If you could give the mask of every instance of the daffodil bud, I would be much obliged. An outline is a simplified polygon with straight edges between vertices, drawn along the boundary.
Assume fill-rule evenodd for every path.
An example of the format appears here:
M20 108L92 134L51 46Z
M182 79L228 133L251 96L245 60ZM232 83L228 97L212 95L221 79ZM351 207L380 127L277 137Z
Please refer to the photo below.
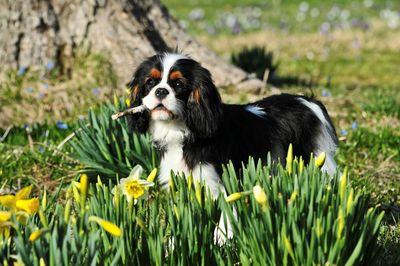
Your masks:
M347 184L347 174L348 172L347 167L345 168L340 180L339 189L339 195L341 200L343 201L344 197Z
M289 174L293 173L292 172L293 153L293 148L292 144L290 144L288 150L286 160L286 169Z
M262 188L261 186L257 185L253 187L253 193L254 197L259 204L263 206L267 206L268 204L268 199L266 194Z
M188 190L190 191L192 189L193 181L193 176L194 175L190 174L187 179Z
M323 152L319 154L315 160L315 165L319 168L320 168L324 165L326 158L326 154L327 153Z
M242 197L242 193L240 192L236 192L232 194L226 197L225 196L225 201L228 202L233 202L240 199Z
M47 227L48 225L47 218L46 218L42 209L40 209L39 212L39 217L41 222L44 227Z
M103 186L103 184L99 175L97 177L97 181L96 185L101 186L99 187Z
M31 242L35 241L40 238L43 234L44 233L48 231L48 229L44 228L37 230L32 232L29 237L29 239Z
M72 186L73 194L74 199L76 203L80 205L81 204L80 195L79 191L76 186Z
M290 241L285 235L284 237L284 244L285 248L288 252L292 259L294 259L294 254L292 246Z
M47 193L45 188L43 193L42 200L42 210L45 210L47 207Z
M300 155L299 162L299 174L301 175L303 171L304 167L304 161Z
M354 190L352 189L351 188L349 195L347 199L346 208L346 213L349 214L351 210L353 203L354 194Z
M345 224L343 211L340 207L338 217L338 228L337 235L339 239L342 237L342 234L344 227Z
M151 172L147 178L147 181L150 182L154 182L157 172L157 168L154 168Z
M196 182L195 189L196 189L195 194L197 200L201 207L202 205L202 186L200 182Z
M131 105L131 103L130 98L126 98L125 102L127 107L130 107Z
M84 210L85 210L87 194L88 190L88 176L86 174L82 174L80 178L80 197L81 209Z
M69 221L71 210L71 201L72 200L68 199L65 206L64 213L64 222L66 225Z
M121 236L122 234L122 232L120 228L114 224L110 222L96 216L91 216L87 219L91 222L95 222L106 231L112 235L115 236Z

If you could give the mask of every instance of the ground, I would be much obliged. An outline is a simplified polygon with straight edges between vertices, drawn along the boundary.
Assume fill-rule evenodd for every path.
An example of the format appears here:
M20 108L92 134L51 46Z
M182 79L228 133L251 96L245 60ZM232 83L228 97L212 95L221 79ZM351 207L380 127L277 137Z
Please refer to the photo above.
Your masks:
M271 86L290 93L313 94L325 104L335 124L340 141L337 158L340 168L349 167L353 183L358 188L372 192L373 205L380 204L387 214L380 239L387 260L394 265L400 256L395 250L400 248L400 129L400 67L400 3L393 1L362 0L352 1L339 0L319 1L267 1L189 0L184 5L178 0L162 1L189 32L228 62L232 53L237 53L245 47L262 46L272 53L278 65L275 82L257 94L238 91L234 88L220 88L225 102L246 102L255 100L271 93ZM107 59L99 55L82 55L75 65L71 76L60 74L52 64L43 66L43 71L32 73L25 69L11 70L2 78L0 86L0 194L25 182L33 183L38 188L43 186L56 187L60 180L73 178L80 167L79 163L70 157L70 151L68 147L59 151L54 150L78 125L77 120L84 119L89 108L95 109L106 100L112 100L113 94L124 95L124 88L116 88L116 78Z

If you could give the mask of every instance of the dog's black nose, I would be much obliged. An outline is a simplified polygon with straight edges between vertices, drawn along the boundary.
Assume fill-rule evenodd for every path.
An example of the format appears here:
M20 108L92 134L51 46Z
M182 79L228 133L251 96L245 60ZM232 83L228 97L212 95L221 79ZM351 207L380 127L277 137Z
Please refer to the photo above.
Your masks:
M166 97L169 93L169 91L167 89L163 88L158 88L157 90L156 88L155 94L157 98L162 99Z

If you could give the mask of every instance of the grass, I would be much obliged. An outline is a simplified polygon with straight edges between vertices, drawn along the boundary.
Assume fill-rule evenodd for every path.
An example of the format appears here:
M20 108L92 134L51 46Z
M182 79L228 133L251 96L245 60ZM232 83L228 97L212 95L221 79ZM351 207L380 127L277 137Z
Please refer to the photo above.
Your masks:
M277 74L281 79L280 89L285 92L314 94L325 104L334 121L340 140L337 161L341 167L348 166L356 188L371 193L374 204L379 204L386 213L378 241L383 250L378 265L399 265L400 256L397 251L400 247L400 153L400 131L399 110L400 102L398 66L400 62L398 52L400 48L398 30L389 28L387 19L381 18L381 12L387 9L398 10L400 4L395 1L373 1L374 5L369 8L364 5L364 1L310 1L303 21L299 22L298 17L301 1L236 1L220 0L208 1L192 0L184 3L177 0L163 0L174 15L186 24L189 31L223 58L229 60L230 56L250 44L261 46L272 52L279 65ZM4 141L0 142L0 194L15 190L22 185L32 183L38 191L44 186L55 189L62 179L72 179L83 166L71 157L72 148L66 144L56 153L57 146L70 134L79 127L78 119L86 120L86 114L89 109L97 110L99 105L110 99L113 94L123 95L123 88L116 89L116 79L111 66L105 58L99 55L85 55L73 64L73 73L61 73L56 69L28 70L22 75L18 75L18 71L9 71L0 84L0 137L5 136ZM221 92L226 102L245 102L258 99L270 93L251 94L236 91L232 88L222 88ZM240 33L235 33L223 23L220 28L221 17L245 15L238 20L246 24L255 15L260 27L247 28L242 25ZM347 22L359 23L348 28L338 26L341 18L328 19L328 14L338 9L351 11ZM196 20L189 19L194 8L201 8L204 12L203 17ZM320 32L325 21L333 27L327 32ZM68 125L67 129L56 127L59 120ZM310 16L313 9L320 11L317 17ZM8 126L13 126L6 135Z

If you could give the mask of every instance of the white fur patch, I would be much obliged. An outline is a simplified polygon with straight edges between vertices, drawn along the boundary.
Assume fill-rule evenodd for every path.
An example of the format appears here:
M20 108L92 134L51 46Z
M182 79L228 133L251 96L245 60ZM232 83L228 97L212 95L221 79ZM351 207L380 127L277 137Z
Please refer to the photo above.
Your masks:
M265 111L261 107L254 105L248 105L245 107L246 111L247 111L254 114L255 115L261 118L263 118L265 115Z
M317 104L308 101L303 98L298 98L301 103L302 103L314 112L314 113L322 123L321 128L321 134L319 135L317 140L318 144L317 143L318 148L314 152L315 156L318 156L322 152L326 152L326 160L322 170L325 170L328 174L332 176L336 173L336 163L334 157L337 147L334 140L331 136L335 134L333 129L327 120L321 108Z

